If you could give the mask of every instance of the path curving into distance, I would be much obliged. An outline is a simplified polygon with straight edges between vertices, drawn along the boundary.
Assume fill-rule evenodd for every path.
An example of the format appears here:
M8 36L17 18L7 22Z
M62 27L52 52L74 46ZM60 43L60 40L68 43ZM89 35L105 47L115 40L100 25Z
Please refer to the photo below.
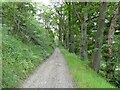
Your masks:
M43 64L39 66L35 72L26 80L25 81L21 87L22 88L74 88L75 86L75 85L68 70L67 64L59 48L56 48L54 52L50 57L50 58L46 60Z

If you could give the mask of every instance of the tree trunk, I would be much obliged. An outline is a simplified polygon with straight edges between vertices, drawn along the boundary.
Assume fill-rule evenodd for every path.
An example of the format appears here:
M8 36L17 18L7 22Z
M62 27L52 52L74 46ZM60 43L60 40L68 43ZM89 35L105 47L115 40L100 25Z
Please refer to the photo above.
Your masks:
M59 44L62 44L63 46L63 19L62 8L60 9L62 10L59 10L55 9L59 16L59 21L58 25L59 29L58 34L59 32ZM62 5L60 6L62 7Z
M83 25L81 22L81 41L80 50L80 54L83 59L84 60L88 60L87 47L87 23L88 15L87 11L84 11L84 20ZM85 1L85 8L87 8L86 5L87 7L87 3Z
M76 16L79 21L81 29L80 28L81 33L81 37L80 48L80 54L82 59L84 60L88 60L87 49L87 23L88 15L87 11L84 11L84 21L82 20L78 13L76 9L75 3L73 1L72 5L73 3L74 12ZM83 3L85 4L85 8L87 8L87 2Z
M113 41L115 40L113 38L114 38L115 28L117 24L117 20L120 18L120 13L118 8L116 9L115 13L112 19L111 24L109 29L109 34L108 34L108 45L109 45L108 52L109 55L108 55L108 60L107 60L106 68L107 68L107 71L106 71L106 76L108 79L112 79L113 75L114 75L114 67L115 67L115 64L111 62L113 61ZM119 4L120 5L120 4ZM120 6L119 7L120 7ZM108 69L109 68L109 69Z
M101 49L103 41L103 35L104 29L105 19L105 15L107 7L107 2L102 2L101 5L99 13L99 15L98 28L95 41L95 49L93 55L93 61L92 66L94 70L98 73L100 68L101 54Z
M66 47L66 32L64 28L63 30L63 45L65 49Z
M63 39L62 37L63 41L62 39L63 43L64 48L68 48L67 47L66 39L67 40L66 38L67 34L66 27L64 23L64 16L62 19L63 24L62 22L62 29L63 33L62 31L63 35Z
M73 40L73 36L72 32L73 32L71 29L71 3L69 3L69 9L68 7L69 11L68 10L69 15L68 19L69 25L69 52L74 52L74 50L73 43L74 45Z
M61 45L62 41L62 35L61 24L61 20L59 20L59 26L58 24L59 28L59 42Z

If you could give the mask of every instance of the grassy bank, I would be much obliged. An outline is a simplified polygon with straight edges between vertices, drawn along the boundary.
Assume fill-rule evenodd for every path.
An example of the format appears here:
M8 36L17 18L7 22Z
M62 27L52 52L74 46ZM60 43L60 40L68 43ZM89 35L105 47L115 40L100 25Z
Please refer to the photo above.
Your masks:
M62 52L64 56L67 61L69 69L72 75L74 80L75 80L76 83L78 88L113 88L115 87L110 84L103 78L99 75L98 75L89 67L87 62L83 61L82 61L74 54L70 53L66 50L65 49L61 49Z
M40 38L41 40L41 46L40 45L36 45L32 43L28 42L24 43L21 39L13 36L14 35L8 34L9 29L8 27L4 27L1 29L5 31L3 31L2 50L2 55L3 53L2 60L3 58L2 63L3 74L2 81L2 87L5 88L10 88L17 87L21 82L22 81L27 77L28 77L30 73L32 73L35 68L47 58L51 55L54 50L54 47L50 46L50 41L46 35L44 35ZM46 42L43 42L42 40L44 40L47 39ZM41 39L43 38L45 38L46 39Z

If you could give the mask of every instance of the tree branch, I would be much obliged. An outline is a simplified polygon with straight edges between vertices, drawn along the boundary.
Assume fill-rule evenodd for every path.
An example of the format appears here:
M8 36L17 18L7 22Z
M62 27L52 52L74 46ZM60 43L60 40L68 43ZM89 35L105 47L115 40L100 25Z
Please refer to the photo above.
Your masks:
M82 22L82 20L79 15L76 9L75 3L73 2L72 2L74 10L74 13L79 21L80 22Z
M100 16L95 16L91 18L85 21L87 22L91 21L99 17Z

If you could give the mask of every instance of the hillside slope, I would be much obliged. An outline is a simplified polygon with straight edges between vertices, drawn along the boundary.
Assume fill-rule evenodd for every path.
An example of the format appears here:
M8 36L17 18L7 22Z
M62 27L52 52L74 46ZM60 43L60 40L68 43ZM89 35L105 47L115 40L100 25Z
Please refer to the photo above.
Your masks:
M2 51L3 57L2 55L3 61L3 72L2 87L4 88L8 88L17 87L21 81L27 77L33 70L49 56L50 56L54 49L54 45L51 45L51 43L55 43L51 41L50 37L48 37L47 32L46 34L44 30L41 30L42 33L40 35L42 36L39 38L41 41L40 45L34 45L36 44L29 42L31 41L25 42L24 42L17 36L13 36L15 35L9 34L9 32L10 28L6 26L3 26L2 31L3 31L2 36L3 34L2 47ZM44 41L45 39L45 43Z

